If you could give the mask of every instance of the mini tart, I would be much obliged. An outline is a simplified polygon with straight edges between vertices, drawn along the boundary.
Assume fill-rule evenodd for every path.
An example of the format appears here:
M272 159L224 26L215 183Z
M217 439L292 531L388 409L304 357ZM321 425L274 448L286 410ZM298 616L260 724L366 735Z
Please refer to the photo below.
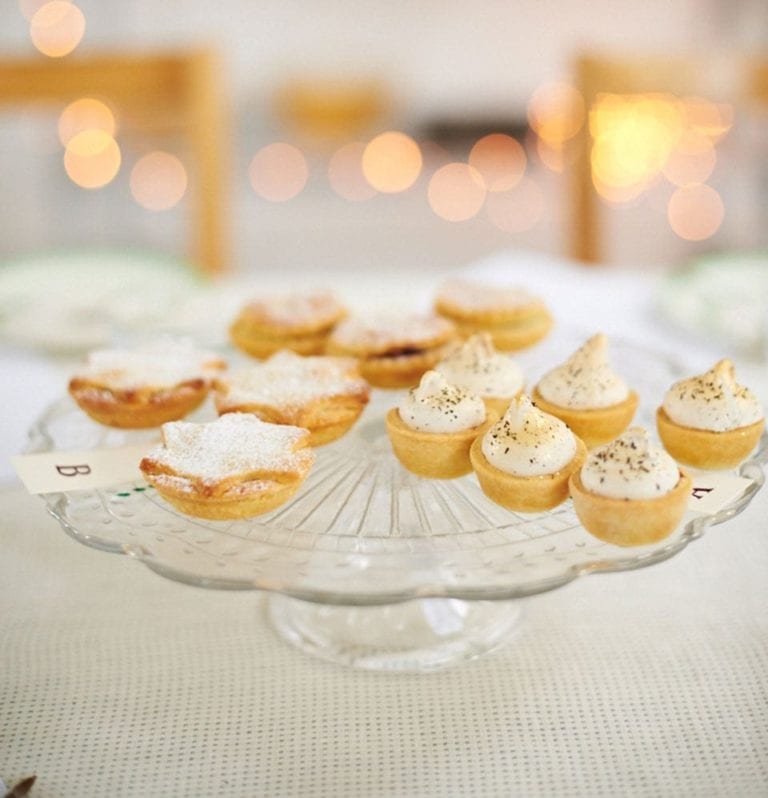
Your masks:
M346 314L345 308L329 293L319 292L312 294L299 294L256 300L244 306L230 327L230 338L235 346L253 357L266 358L283 348L304 355L322 354L332 329Z
M299 488L308 474L314 460L314 454L308 447L309 433L299 428L267 424L248 414L233 414L206 424L172 423L163 426L163 444L141 459L140 468L147 480L167 502L185 514L215 520L238 520L267 512L285 503Z
M626 399L619 403L600 408L576 409L561 407L546 400L534 386L531 397L535 405L541 410L558 418L568 425L572 430L590 449L614 439L629 426L637 409L639 399L636 392L630 391Z
M454 325L448 321L435 316L406 316L366 321L359 319L349 319L341 323L331 336L326 349L327 354L358 358L360 374L371 385L384 388L406 388L417 384L424 373L434 367L445 355L456 334Z
M659 436L665 448L673 458L679 462L692 467L707 470L714 470L734 468L747 458L757 445L765 427L765 420L761 419L749 425L723 431L706 430L683 426L671 420L663 407L658 407L656 414L656 423Z
M455 322L459 334L463 339L479 332L488 332L491 336L495 347L501 351L514 351L529 348L547 336L554 324L553 318L547 310L543 307L536 312L522 317L515 321L495 324L486 321L472 322L461 320L444 313L440 313Z
M317 446L329 443L344 435L357 420L369 401L370 387L360 376L355 359L318 356L304 358L291 353L283 352L251 370L222 376L215 381L215 405L220 414L235 412L251 413L266 422L306 428L310 433L309 446Z
M437 365L436 370L444 376L448 382L463 388L480 397L488 410L502 416L511 402L521 396L524 391L524 376L519 366L506 355L502 355L496 350L489 333L479 333L469 337L465 342L453 345L447 357Z
M487 459L482 450L482 436L473 441L470 451L471 463L483 491L492 501L510 510L522 512L540 512L554 508L566 500L568 496L568 482L571 474L580 469L587 456L587 449L582 441L576 436L576 452L572 460L561 469L551 474L531 476L522 476L511 474L495 467Z
M479 283L468 280L451 280L441 287L435 300L435 309L438 314L454 322L461 337L466 338L479 332L490 333L496 350L511 351L529 347L545 337L553 327L553 318L542 301L524 291Z
M111 427L127 429L139 429L157 427L167 422L183 418L199 407L209 394L210 382L204 379L189 380L168 388L111 389L87 379L75 377L69 382L69 392L82 410L99 423Z
M475 440L497 421L498 417L493 413L488 413L483 424L463 431L444 433L425 432L413 429L404 423L397 408L393 408L388 411L386 418L386 428L396 457L406 469L422 477L438 479L450 479L462 476L471 472L470 448Z
M297 492L303 480L297 480L291 483L281 483L271 480L254 480L246 481L222 492L214 493L196 490L194 483L184 479L171 476L151 476L145 473L146 479L167 502L186 515L213 520L242 520L266 513L284 504Z
M133 350L98 350L90 353L86 366L69 381L68 391L80 408L98 423L117 428L138 429L157 427L164 423L182 418L196 409L207 397L215 374L226 367L226 363L213 354L196 350L185 342L161 340L148 346Z
M656 543L671 534L680 522L687 508L692 485L690 478L682 471L675 487L668 493L657 497L645 499L624 499L602 496L588 491L584 488L579 469L570 478L569 488L575 511L582 524L591 534L607 543L620 546L638 546Z

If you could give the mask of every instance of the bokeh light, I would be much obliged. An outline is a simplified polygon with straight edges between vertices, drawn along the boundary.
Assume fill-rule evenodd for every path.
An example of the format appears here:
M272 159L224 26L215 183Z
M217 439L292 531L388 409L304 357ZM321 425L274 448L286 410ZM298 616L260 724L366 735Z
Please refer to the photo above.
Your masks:
M727 104L718 104L700 97L687 97L684 101L684 107L688 128L708 138L713 142L717 142L724 137L731 128L734 120L734 110L732 106Z
M141 157L132 168L129 181L131 193L137 203L148 210L157 211L167 210L177 205L186 192L188 181L186 169L180 159L169 153L161 151L153 151Z
M432 140L420 140L419 145L422 154L423 166L425 170L433 171L442 166L453 161L453 156L451 152L442 145Z
M528 118L531 128L536 132L537 136L553 146L559 146L575 136L584 124L586 112L584 100L580 92L570 84L558 82L543 85L535 90L528 103Z
M406 190L414 184L421 172L423 161L419 146L411 137L399 131L388 131L377 136L366 145L363 155L362 167L365 178L375 190L385 193L398 193Z
M64 163L67 174L76 185L88 189L100 188L108 184L118 173L121 163L121 152L116 142L107 132L100 130L85 130L72 137L67 144L64 156Z
M90 129L101 130L114 137L116 133L116 123L114 115L110 108L104 103L94 98L84 97L69 104L61 113L58 123L58 131L59 139L64 147L77 134Z
M85 19L80 9L73 3L66 0L51 0L40 7L34 14L30 22L30 35L33 45L42 53L50 57L63 57L72 52L78 45L82 39L85 31Z
M611 205L625 205L631 203L640 197L646 191L647 187L643 182L625 186L616 186L603 183L600 179L593 177L593 182L596 192L601 199Z
M328 179L333 190L341 197L353 202L364 201L373 197L377 192L367 181L363 173L362 162L365 144L361 142L351 142L338 149L331 157L328 167Z
M19 9L21 13L27 21L31 21L35 14L43 5L47 4L51 0L18 0ZM66 0L66 2L71 2L71 0Z
M714 145L710 139L699 133L691 131L683 134L662 169L664 176L672 183L681 187L698 183L704 183L712 174L716 165L717 159Z
M262 148L256 153L249 166L249 177L253 189L262 198L272 202L285 202L297 196L304 188L308 179L309 171L306 159L301 150L290 144L282 142L275 142Z
M590 115L590 126L594 140L591 156L592 172L596 183L609 187L622 189L638 185L646 185L658 175L669 157L682 133L682 120L677 101L660 95L647 95L628 96L608 95L600 99Z
M485 201L486 191L483 179L479 172L467 164L455 162L441 167L433 173L428 186L428 201L434 213L444 220L454 222L465 221L477 215Z
M499 133L485 136L477 141L472 148L468 159L469 165L479 173L488 191L506 191L514 187L521 179L526 169L527 159L522 145L513 137Z
M709 238L714 235L722 224L725 212L723 202L719 194L714 188L704 184L678 188L670 198L667 213L669 223L673 230L679 237L689 241L701 241Z
M517 185L511 191L490 193L487 198L486 205L486 212L492 223L502 230L511 233L521 233L534 227L543 218L545 207L544 195L539 186L531 179L524 176Z

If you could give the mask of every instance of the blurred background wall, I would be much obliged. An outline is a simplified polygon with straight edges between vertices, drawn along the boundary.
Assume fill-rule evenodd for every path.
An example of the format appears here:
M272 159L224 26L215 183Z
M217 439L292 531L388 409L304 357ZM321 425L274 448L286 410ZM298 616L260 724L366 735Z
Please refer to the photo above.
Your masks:
M543 153L530 134L532 99L545 101L573 83L575 57L584 52L651 53L674 56L692 53L726 64L738 54L764 51L768 40L768 5L762 0L615 0L611 2L534 0L387 0L275 0L202 3L185 0L77 0L82 34L71 52L51 58L39 50L30 33L44 0L5 0L0 11L0 49L3 59L34 58L61 61L107 52L134 53L205 46L216 51L221 66L215 78L227 106L227 226L235 270L343 263L374 268L405 259L425 268L448 269L501 247L514 246L554 253L568 253L569 163L564 149ZM171 128L138 135L114 108L121 165L105 185L84 189L65 169L59 127L65 106L27 105L0 111L0 255L46 249L98 246L136 247L171 253L183 251L191 219L187 154ZM763 160L761 129L745 125L724 138L709 180L724 204L724 216L705 236L681 236L668 219L673 182L652 182L642 202L614 202L604 261L645 265L672 265L697 252L736 245L751 247L765 244L758 209L766 188L755 176L755 160ZM467 209L442 198L433 174L449 163L466 162L475 143L491 132L514 138L524 147L524 176L514 197L469 199ZM347 144L346 156L359 158L365 143L385 130L402 131L418 144L423 163L416 179L403 191L360 189L360 177L339 152ZM187 174L173 190L173 162L148 167L149 182L171 181L170 199L152 202L138 197L132 176L143 156L158 150L176 157ZM308 98L352 107L337 128L329 131ZM445 191L459 197L467 175L445 173ZM274 155L283 166L270 187L259 184ZM290 176L292 152L268 149L279 142L299 151L299 175ZM69 0L55 0L59 15Z

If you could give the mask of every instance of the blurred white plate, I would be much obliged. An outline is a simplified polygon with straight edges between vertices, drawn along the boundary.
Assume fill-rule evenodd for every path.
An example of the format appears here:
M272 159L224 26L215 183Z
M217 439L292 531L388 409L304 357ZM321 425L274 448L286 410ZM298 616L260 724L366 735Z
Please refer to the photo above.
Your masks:
M761 357L767 354L768 340L768 253L734 253L703 257L694 261L686 267L673 273L662 283L658 297L661 310L677 326L692 334L726 345L746 356Z
M9 342L57 354L73 354L113 343L117 332L136 332L159 323L172 309L196 291L202 281L185 262L153 253L112 250L52 253L24 256L0 263L0 338Z

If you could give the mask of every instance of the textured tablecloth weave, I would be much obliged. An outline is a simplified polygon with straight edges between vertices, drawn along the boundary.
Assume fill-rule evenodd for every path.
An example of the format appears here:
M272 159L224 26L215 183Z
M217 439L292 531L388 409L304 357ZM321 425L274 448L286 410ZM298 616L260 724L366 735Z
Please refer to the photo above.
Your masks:
M35 798L126 796L334 796L344 798L371 796L763 796L768 794L768 544L762 521L768 509L768 494L761 494L743 516L709 532L672 561L638 572L590 577L554 592L526 600L522 623L505 650L453 669L427 675L367 674L311 659L278 641L265 622L263 598L256 594L206 591L166 581L132 560L87 549L66 537L39 501L17 491L3 492L0 681L0 775L8 782L36 772Z

